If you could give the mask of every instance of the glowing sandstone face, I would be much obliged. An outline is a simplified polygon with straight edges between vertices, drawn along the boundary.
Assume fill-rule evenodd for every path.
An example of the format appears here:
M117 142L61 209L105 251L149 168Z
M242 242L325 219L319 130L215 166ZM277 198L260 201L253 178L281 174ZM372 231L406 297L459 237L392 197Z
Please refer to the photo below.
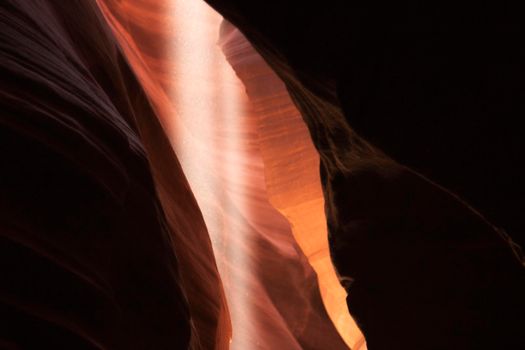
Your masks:
M307 128L299 112L293 104L283 83L267 65L242 34L230 24L225 24L223 29L222 46L229 62L245 85L256 118L259 146L263 160L268 195L271 203L289 220L294 237L318 276L319 285L324 304L331 319L347 343L355 350L364 343L364 338L347 311L345 301L346 295L337 278L329 254L323 196L319 176L319 156L310 140Z
M218 42L222 18L203 2L192 0L166 0L122 1L100 0L101 5L156 110L186 175L203 215L209 232L225 291L233 330L231 349L285 349L318 348L345 349L345 343L358 350L364 339L348 313L345 300L346 294L337 280L329 255L317 155L301 117L293 105L282 83L238 31L226 25ZM227 316L223 315L216 338L228 337ZM199 246L196 241L191 248L198 257Z

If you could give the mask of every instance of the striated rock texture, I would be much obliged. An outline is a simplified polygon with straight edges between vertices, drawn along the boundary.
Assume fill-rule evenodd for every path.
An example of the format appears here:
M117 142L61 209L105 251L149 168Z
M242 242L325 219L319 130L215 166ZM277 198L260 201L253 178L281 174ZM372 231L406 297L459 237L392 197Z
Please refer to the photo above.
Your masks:
M229 340L228 318L219 278L203 218L170 145L143 91L131 71L95 2L91 1L37 1L7 0L0 3L0 148L2 156L2 168L0 176L0 323L0 347L10 349L32 348L47 349L187 349L212 348L216 344L227 344Z
M323 197L319 175L319 156L312 143L305 123L289 96L284 84L239 31L228 22L223 22L221 30L221 45L226 57L243 83L250 100L257 127L257 142L264 164L265 181L270 202L290 221L294 236L299 246L316 272L324 304L331 319L341 335L352 349L358 349L365 339L349 315L346 305L346 293L338 281L329 253Z
M0 181L0 348L133 349L347 349L346 342L361 349L363 342L349 318L339 324L337 313L343 291L333 286L334 275L327 263L318 179L311 170L318 159L306 140L305 131L280 84L264 65L244 66L257 57L251 50L236 52L244 38L225 24L220 43L216 45L221 17L197 1L109 0L90 1L6 0L0 3L0 148L3 160ZM522 257L506 231L519 243L525 243L521 214L523 195L523 142L515 120L523 110L523 50L519 47L520 11L499 5L464 8L432 3L411 7L397 3L381 9L339 1L303 2L209 0L229 21L238 26L284 82L307 126L319 156L331 256L347 296L347 306L366 337L368 349L519 349L524 347L525 287Z
M506 231L519 243L524 243L523 222L520 218L524 194L523 139L515 121L523 110L523 50L517 45L521 23L517 10L500 5L470 7L433 2L411 6L404 3L394 3L380 7L336 1L319 2L207 0L213 7L241 30L283 80L309 128L312 139L321 157L321 170L332 258L348 294L348 308L364 332L369 349L465 349L524 348L525 342L522 332L525 325L525 278L522 258Z
M152 102L181 162L206 221L225 288L233 327L230 349L347 349L346 345L327 315L323 305L316 276L305 254L297 244L289 223L270 202L267 172L268 158L264 156L259 131L259 122L262 116L254 110L253 100L246 97L245 88L226 60L218 42L221 17L204 3L190 0L160 1L103 1L99 2L126 52L127 56ZM317 199L317 209L308 213L321 229L317 236L323 238L324 216L319 207L322 203L315 151L312 153L313 176L308 180L314 197L303 197L297 200ZM228 37L221 37L220 44L225 50L233 44ZM299 118L304 133L292 138L299 144L305 141L304 124ZM343 304L339 312L348 314ZM268 108L276 108L269 101Z

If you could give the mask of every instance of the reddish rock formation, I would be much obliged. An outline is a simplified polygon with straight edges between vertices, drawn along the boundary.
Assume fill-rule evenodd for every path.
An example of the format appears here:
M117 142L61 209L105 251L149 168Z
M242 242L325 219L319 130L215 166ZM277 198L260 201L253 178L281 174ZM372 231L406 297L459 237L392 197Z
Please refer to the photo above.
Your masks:
M87 0L59 3L48 1L21 1L4 1L0 6L0 139L3 160L0 186L1 268L1 348L12 348L129 349L204 348L206 340L211 344L228 342L228 333L216 337L219 320L224 314L220 283L203 219L179 165L141 87L137 82L96 4ZM188 275L194 276L190 284Z
M290 349L331 347L337 349L347 348L327 316L320 297L315 274L293 236L288 221L269 203L270 196L267 190L266 165L262 156L258 127L261 116L253 111L253 107L244 92L244 87L226 61L217 43L221 18L203 3L183 1L132 3L134 2L101 2L132 64L155 106L187 175L205 218L212 240L228 298L233 327L232 349L260 348L264 349L275 348ZM321 229L317 236L325 240L321 193L314 153L309 181L317 201L313 215ZM309 140L304 132L296 138L297 144ZM167 45L160 51L159 46Z
M503 227L519 242L523 242L523 221L520 217L524 191L522 159L524 149L523 140L514 121L524 102L521 89L523 52L516 44L521 23L516 9L510 11L504 5L471 7L434 2L412 7L402 3L391 3L381 7L337 1L316 2L207 0L214 8L240 29L283 80L307 124L320 157L331 251L335 265L348 292L348 307L364 332L370 349L470 349L521 348L525 344L521 333L525 322L525 277L522 258L504 231L492 225ZM474 205L491 223L468 205Z
M324 203L319 174L319 156L312 143L306 126L299 112L291 100L284 84L256 52L239 31L226 21L222 26L221 35L221 45L228 60L245 86L252 106L257 128L257 141L264 164L265 179L270 202L290 221L294 237L316 272L322 297L327 311L339 332L352 349L357 349L363 342L363 336L349 315L346 306L346 293L337 279L329 254Z
M80 0L67 2L8 0L0 4L0 142L3 164L0 180L0 348L219 349L345 349L346 345L329 318L356 349L363 344L348 318L340 323L337 314L343 292L337 288L327 259L318 178L312 170L318 161L303 126L281 85L233 28L223 28L221 47L243 82L236 78L216 42L221 18L200 2L183 1ZM396 3L381 9L338 1L311 2L208 0L220 12L240 29L281 79L305 121L319 157L331 256L347 296L347 306L366 336L369 349L519 349L524 347L525 281L522 256L505 231L523 244L523 137L513 118L523 110L523 51L519 46L520 12L502 5L465 7L430 2L415 8Z

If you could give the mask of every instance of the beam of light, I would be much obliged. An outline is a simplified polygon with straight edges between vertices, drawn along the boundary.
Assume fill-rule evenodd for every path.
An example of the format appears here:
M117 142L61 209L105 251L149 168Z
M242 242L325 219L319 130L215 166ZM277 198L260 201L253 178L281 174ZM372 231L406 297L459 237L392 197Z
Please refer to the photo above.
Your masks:
M177 0L172 2L172 10L176 18L173 28L175 39L172 44L170 56L173 62L172 79L175 83L172 88L170 95L175 104L179 120L176 130L175 145L177 154L203 214L214 249L219 270L224 283L233 327L233 337L230 349L242 349L243 337L251 338L248 325L252 323L254 316L247 295L246 277L233 270L245 269L244 274L250 274L252 270L246 255L249 250L244 234L243 219L235 216L239 211L246 213L245 196L236 196L233 204L229 191L244 180L240 164L245 163L245 154L238 138L239 122L243 118L245 102L242 98L242 85L237 78L217 45L218 34L222 17L202 1L186 0ZM235 211L234 206L241 209Z
M259 118L246 94L245 87L231 67L217 42L222 17L200 0L146 0L139 2L132 0L97 0L101 3L111 3L117 17L112 19L127 56L154 106L179 160L204 217L228 301L234 336L229 348L247 350L286 345L286 349L300 349L292 323L281 316L282 310L277 307L268 288L273 288L273 293L288 282L281 280L271 280L269 287L260 275L261 262L288 261L293 264L301 264L289 258L297 256L290 241L290 223L294 232L318 231L317 236L325 234L322 198L314 210L302 210L300 204L292 209L303 212L292 220L293 213L287 212L271 199L272 191L271 179L265 174L268 164L261 149L255 120ZM333 277L333 267L326 272L326 254L313 254L296 234L297 241L318 275L323 300L332 319L341 333L348 331L347 315L338 320L333 310L346 310L346 306L325 289L327 278ZM289 300L304 300L303 290L290 293ZM264 251L261 242L272 245L273 252ZM280 209L290 222L280 219L276 209ZM294 316L299 316L312 310L297 310ZM311 170L318 172L316 163ZM304 204L305 198L301 197L298 201ZM354 349L361 349L358 341ZM135 28L127 27L130 21ZM278 169L282 173L287 167ZM285 190L284 196L291 196ZM311 220L305 220L309 214Z

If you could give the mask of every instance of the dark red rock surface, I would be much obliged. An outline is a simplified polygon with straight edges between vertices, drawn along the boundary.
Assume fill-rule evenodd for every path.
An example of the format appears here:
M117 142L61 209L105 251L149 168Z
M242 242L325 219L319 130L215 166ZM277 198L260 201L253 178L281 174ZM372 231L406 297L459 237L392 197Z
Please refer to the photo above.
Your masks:
M366 337L368 349L524 349L525 283L522 255L506 233L523 245L524 147L518 122L524 108L520 11L500 5L467 7L429 2L414 7L397 3L381 7L328 0L323 2L207 0L224 17L240 29L283 82L289 94L236 30L225 23L219 40L220 17L208 8L183 1L95 1L7 0L0 3L0 275L0 348L143 349L346 349L345 342L363 349L362 338L348 318L340 324L335 316L342 300L329 299L334 273L327 265L324 218L327 222L331 257L347 295L347 307ZM302 115L319 156L326 217L321 215L320 180L313 171L318 159L297 113Z
M228 333L216 336L218 325L226 313L219 279L203 219L179 165L141 87L133 75L97 5L90 1L18 1L3 1L0 6L0 145L2 156L0 183L0 306L0 348L81 349L87 348L134 349L202 348L201 338L211 344L228 342ZM181 237L198 237L198 242L183 244ZM190 255L191 244L200 253ZM170 166L168 184L164 168ZM188 283L188 275L201 277Z
M337 1L311 2L286 1L282 2L209 0L210 4L241 30L283 80L309 128L312 139L321 156L321 170L333 261L348 292L348 307L365 333L369 349L470 349L523 348L525 340L522 333L525 322L525 277L522 258L504 230L520 243L524 242L522 212L524 193L523 140L516 121L523 110L523 50L517 44L521 26L517 9L482 4L471 7L434 2L413 6L403 3L393 3L384 6Z

